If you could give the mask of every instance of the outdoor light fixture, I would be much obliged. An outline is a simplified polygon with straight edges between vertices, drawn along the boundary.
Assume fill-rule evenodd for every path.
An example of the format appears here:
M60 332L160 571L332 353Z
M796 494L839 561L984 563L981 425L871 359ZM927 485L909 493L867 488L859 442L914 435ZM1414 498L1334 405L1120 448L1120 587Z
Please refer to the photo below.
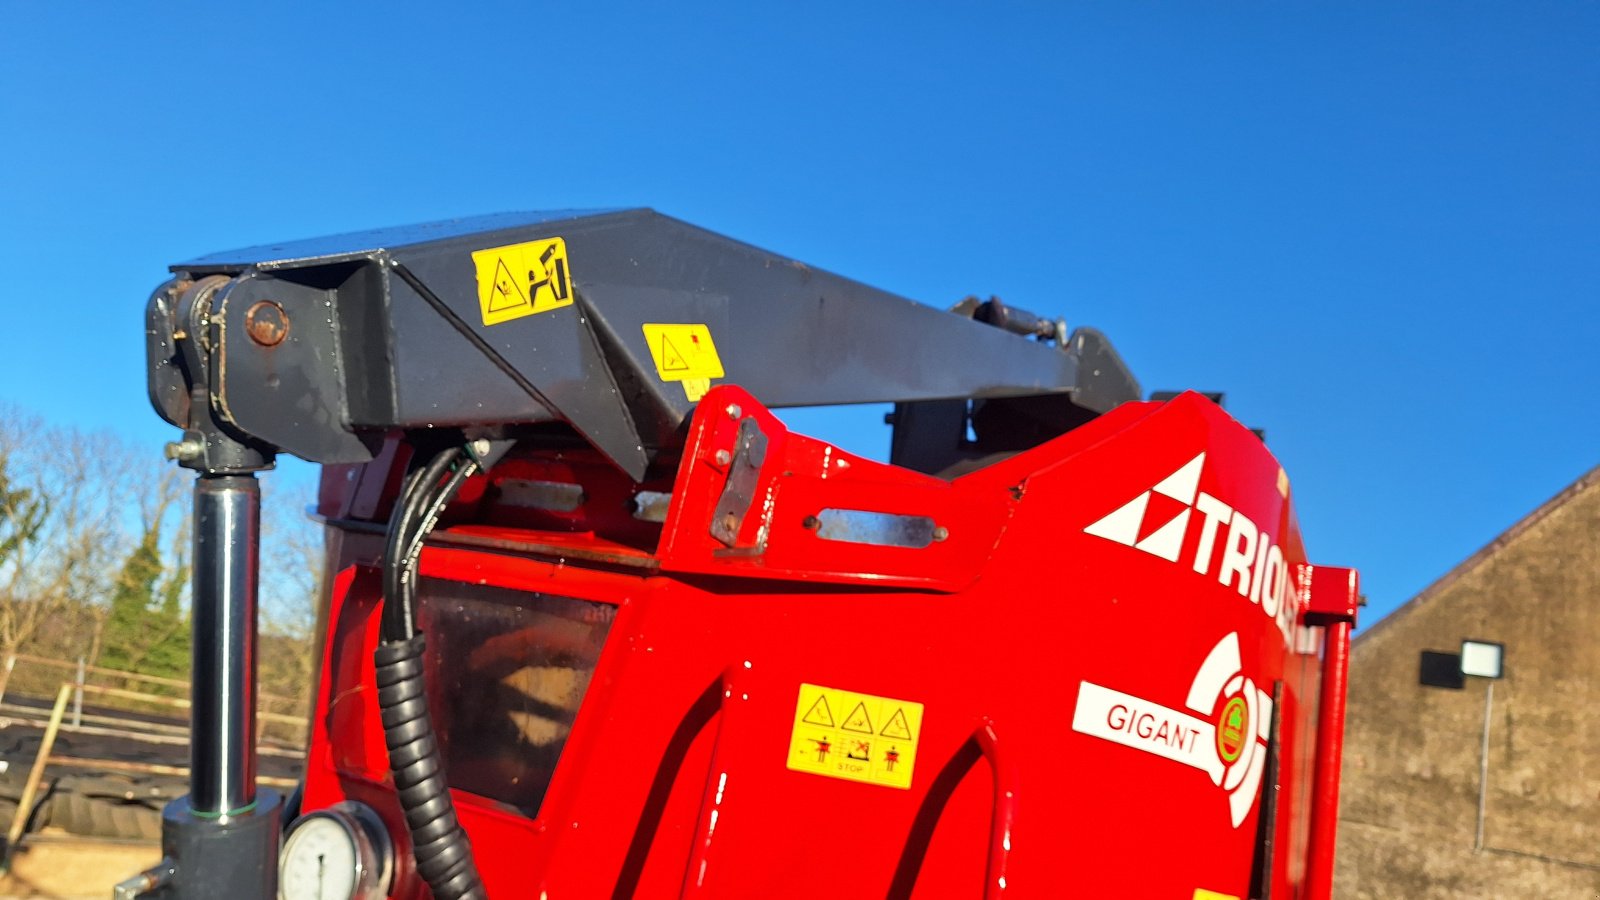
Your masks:
M1495 679L1503 678L1503 663L1505 646L1501 643L1468 639L1462 641L1460 656L1460 670L1463 675Z
M1457 690L1461 690L1465 687L1466 679L1461 670L1461 658L1459 654L1440 651L1425 650L1420 653L1419 683L1424 686Z
M1473 853L1481 853L1484 847L1487 793L1487 782L1489 774L1490 736L1494 683L1503 677L1504 643L1463 639L1459 658L1461 677L1471 676L1489 679L1486 686L1483 724L1481 735L1479 789L1476 830Z

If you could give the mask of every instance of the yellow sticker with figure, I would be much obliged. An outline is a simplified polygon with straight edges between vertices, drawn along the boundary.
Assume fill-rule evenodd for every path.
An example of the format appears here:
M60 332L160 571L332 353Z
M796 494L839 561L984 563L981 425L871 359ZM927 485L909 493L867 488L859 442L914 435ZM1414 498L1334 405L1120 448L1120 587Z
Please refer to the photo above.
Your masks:
M482 321L487 326L571 305L573 301L571 279L566 246L562 237L480 250L472 253L476 274Z
M725 377L724 369L708 326L704 324L679 324L647 323L642 326L648 348L659 376L664 381L681 383L689 400L696 401L710 389L710 380Z
M787 766L791 770L903 789L910 789L924 707L919 703L801 683L798 696Z

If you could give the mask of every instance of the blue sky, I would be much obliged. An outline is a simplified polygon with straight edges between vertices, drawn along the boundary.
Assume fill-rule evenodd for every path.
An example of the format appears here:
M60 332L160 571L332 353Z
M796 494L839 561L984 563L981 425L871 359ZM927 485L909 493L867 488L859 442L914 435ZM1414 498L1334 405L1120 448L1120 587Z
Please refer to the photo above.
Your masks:
M129 432L157 451L170 434L145 403L140 314L168 262L251 243L501 210L643 205L937 306L976 292L1105 330L1146 387L1226 390L1233 414L1261 428L1292 476L1312 557L1362 568L1375 615L1393 608L1600 460L1600 312L1600 5L1543 3L767 5L282 4L94 5L0 1L0 263L6 278L0 397L67 423ZM806 418L805 427L860 451L883 452L879 409Z

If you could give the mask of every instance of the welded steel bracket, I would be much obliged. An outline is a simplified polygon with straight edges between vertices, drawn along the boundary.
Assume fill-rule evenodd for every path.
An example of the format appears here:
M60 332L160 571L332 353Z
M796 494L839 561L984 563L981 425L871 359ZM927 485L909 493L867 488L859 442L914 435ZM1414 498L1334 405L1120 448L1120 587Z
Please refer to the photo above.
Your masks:
M740 423L730 460L725 486L713 513L710 528L711 535L729 547L735 547L739 536L754 499L759 480L760 469L766 458L768 439L754 417L746 417ZM759 548L765 545L765 529L757 537L755 546Z

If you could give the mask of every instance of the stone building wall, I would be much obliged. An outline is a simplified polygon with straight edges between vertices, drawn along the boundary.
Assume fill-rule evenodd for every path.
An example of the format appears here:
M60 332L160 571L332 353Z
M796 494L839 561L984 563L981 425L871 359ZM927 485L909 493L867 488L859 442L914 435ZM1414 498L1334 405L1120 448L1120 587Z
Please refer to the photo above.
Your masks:
M1595 469L1354 641L1352 658L1335 894L1336 898L1600 898L1600 469ZM1506 676L1495 684L1492 708L1484 852L1474 853L1486 680L1470 677L1459 691L1418 684L1421 651L1456 653L1465 637L1506 643Z

